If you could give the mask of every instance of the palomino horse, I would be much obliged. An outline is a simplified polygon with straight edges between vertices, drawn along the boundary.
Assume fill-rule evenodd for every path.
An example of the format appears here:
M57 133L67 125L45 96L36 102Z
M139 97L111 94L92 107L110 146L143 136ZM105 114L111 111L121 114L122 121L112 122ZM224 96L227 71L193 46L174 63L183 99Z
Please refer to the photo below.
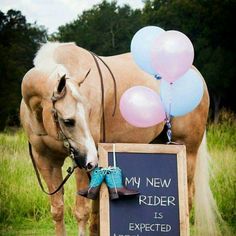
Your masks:
M115 102L114 98L115 94L118 101L125 90L136 85L143 85L159 91L159 82L140 70L133 61L130 53L109 57L101 57L102 61L90 52L71 43L46 43L38 52L34 62L35 67L30 70L24 77L22 84L21 120L32 147L32 152L38 169L45 181L50 192L54 191L62 181L62 173L61 168L68 153L58 132L62 133L74 156L75 160L83 169L76 168L76 181L78 190L87 187L88 179L86 172L92 170L98 163L97 151L96 147L105 134L106 142L115 143L148 143L157 141L157 137L163 131L164 123L148 128L137 128L129 125L122 117L118 108L113 115ZM202 213L203 218L196 217L196 223L202 222L209 225L209 235L215 235L212 219L212 198L208 182L206 155L199 155L205 147L203 140L207 120L209 105L209 99L206 85L204 95L196 109L184 116L173 118L172 123L173 141L186 145L187 151L188 185L189 205L192 206L193 196L196 191L196 212ZM63 189L51 196L51 211L57 235L65 235ZM89 219L91 201L77 195L76 198L75 215L77 219L79 228L79 235L85 235L85 229ZM91 212L90 235L98 235L96 226L97 210L95 206ZM113 81L109 68L116 79L116 88ZM103 85L101 88L101 73L103 78ZM54 115L56 111L57 122L55 122ZM201 206L201 210L198 210L197 204ZM102 60L108 65L105 65Z

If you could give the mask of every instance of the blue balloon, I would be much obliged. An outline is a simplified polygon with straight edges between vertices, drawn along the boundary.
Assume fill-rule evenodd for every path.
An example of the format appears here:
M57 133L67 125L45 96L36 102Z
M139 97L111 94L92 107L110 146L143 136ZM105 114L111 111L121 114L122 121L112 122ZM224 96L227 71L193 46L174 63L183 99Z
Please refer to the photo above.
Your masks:
M204 92L203 80L201 74L195 69L191 68L181 77L177 80L171 84L163 78L161 82L160 92L161 98L165 108L167 114L174 116L182 116L193 110L197 107L201 100Z
M152 67L151 62L151 50L153 46L154 41L161 33L165 32L164 30L156 26L146 26L137 31L133 37L131 43L131 53L136 63L141 69L150 74L155 76L157 74L155 71Z

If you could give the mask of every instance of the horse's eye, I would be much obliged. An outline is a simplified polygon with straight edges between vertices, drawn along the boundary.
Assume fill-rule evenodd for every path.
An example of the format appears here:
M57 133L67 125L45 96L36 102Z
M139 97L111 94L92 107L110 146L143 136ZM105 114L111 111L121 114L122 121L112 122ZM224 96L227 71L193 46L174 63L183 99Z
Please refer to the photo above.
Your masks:
M73 127L75 124L75 120L73 119L65 119L64 121L63 119L63 124L64 122L65 126L69 127Z

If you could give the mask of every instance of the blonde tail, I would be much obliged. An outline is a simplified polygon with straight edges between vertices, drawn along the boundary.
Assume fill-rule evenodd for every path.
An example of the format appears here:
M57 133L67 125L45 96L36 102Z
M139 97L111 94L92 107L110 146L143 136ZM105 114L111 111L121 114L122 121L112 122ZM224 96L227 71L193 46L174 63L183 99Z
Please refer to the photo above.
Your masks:
M224 222L219 212L211 191L209 182L210 180L210 172L209 163L211 158L207 150L206 131L199 149L198 154L196 166L195 179L195 216L194 235L201 236L221 236L222 234L219 225L224 225ZM223 235L228 235L227 233Z

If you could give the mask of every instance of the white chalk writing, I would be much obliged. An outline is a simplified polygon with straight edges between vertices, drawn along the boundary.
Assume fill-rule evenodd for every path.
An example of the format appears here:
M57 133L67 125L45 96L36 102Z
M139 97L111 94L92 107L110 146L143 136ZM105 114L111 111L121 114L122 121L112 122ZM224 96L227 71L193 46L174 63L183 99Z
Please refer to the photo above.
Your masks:
M130 185L137 187L135 188L139 188L140 187L141 179L140 177L135 177L127 178L126 176L125 180L125 184L127 187L128 184L132 184Z
M172 205L175 206L175 200L176 200L174 196L153 196L139 195L139 205L157 206L167 206L167 207Z
M170 186L171 180L171 179L166 180L168 179L156 178L146 178L146 187L153 186L151 187L160 188L168 188Z
M171 231L171 226L168 224L152 224L146 223L148 224L142 223L129 223L129 229L130 231L149 232L167 232Z

